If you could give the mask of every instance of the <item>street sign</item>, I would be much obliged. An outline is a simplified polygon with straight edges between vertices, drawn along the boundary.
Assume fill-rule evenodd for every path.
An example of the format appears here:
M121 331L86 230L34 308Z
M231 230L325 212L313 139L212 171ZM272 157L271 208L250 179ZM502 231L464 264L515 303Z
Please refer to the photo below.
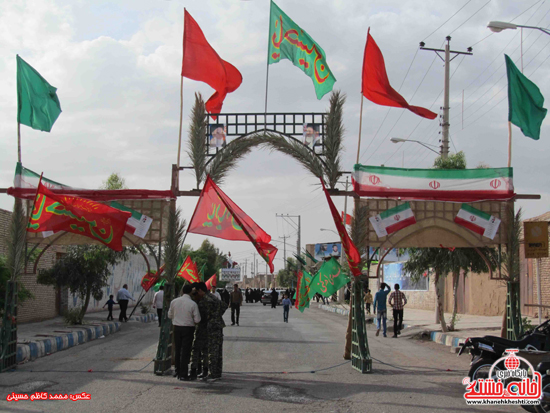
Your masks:
M525 258L541 258L549 256L548 249L548 222L524 222L525 253Z
M239 268L222 268L221 270L221 274L220 281L240 281L241 275L241 269Z

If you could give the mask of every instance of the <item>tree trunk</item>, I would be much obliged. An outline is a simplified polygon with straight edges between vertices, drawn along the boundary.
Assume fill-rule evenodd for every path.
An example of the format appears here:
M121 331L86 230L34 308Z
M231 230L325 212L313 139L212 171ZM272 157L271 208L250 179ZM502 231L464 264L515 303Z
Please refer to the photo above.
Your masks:
M455 330L455 326L458 306L458 288L460 272L453 272L452 278L453 288L453 310L450 327L449 329L453 331Z
M443 333L448 331L444 316L443 301L441 283L442 278L438 270L436 270L435 275L436 296L437 298L437 311L439 315L440 323Z
M83 305L82 309L80 313L80 322L82 323L83 318L86 313L89 303L91 294L91 285L88 285L86 290L86 294L85 301Z

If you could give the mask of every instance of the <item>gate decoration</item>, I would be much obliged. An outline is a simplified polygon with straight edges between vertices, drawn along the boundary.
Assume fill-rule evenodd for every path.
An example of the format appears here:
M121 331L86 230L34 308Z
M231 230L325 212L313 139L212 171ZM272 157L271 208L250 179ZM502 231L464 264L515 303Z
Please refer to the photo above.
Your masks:
M354 191L362 197L375 197L431 200L461 202L469 202L485 200L508 200L514 197L513 178L513 168L466 169L458 170L430 169L410 169L370 166L355 164L352 179Z

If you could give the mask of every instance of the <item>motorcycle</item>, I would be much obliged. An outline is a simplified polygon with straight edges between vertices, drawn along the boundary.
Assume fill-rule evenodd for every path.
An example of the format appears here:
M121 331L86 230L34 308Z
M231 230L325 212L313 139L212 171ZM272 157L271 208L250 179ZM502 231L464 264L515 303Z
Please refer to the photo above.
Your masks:
M458 356L462 355L467 348L472 358L468 375L471 381L482 378L488 378L488 373L494 363L503 356L506 349L515 348L522 350L529 350L550 351L550 319L531 330L527 330L517 341L510 340L495 336L490 336L467 338L459 352Z

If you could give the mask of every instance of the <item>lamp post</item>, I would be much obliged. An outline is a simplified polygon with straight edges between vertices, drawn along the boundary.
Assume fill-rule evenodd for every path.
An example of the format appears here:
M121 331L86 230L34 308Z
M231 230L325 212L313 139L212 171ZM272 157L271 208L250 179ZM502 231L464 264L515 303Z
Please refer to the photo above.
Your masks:
M335 231L330 229L320 228L320 231L327 231L335 233L336 235L340 235Z
M438 146L434 145L426 144L420 141L416 140L414 140L404 139L400 138L393 137L389 140L393 143L412 142L414 142L419 144L430 150L438 155L442 155L437 151L431 148L430 146L436 147Z
M540 27L535 26L519 25L507 22L496 21L492 21L488 23L487 28L496 33L500 32L507 29L515 30L518 28L527 28L532 29L539 30L549 35L550 35L550 30Z

